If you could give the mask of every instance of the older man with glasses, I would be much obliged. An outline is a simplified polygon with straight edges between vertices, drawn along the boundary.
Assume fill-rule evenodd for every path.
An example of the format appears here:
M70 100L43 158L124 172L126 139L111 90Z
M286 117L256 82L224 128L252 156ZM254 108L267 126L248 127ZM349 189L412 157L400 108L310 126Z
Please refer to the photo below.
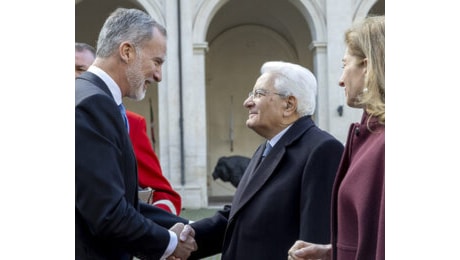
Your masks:
M215 216L191 224L196 233L195 238L198 244L198 251L192 253L192 258L198 258L222 252L222 260L233 259L243 260L256 259L286 259L288 250L295 241L300 239L320 243L327 243L330 238L330 206L332 186L343 150L343 144L326 132L318 128L312 119L316 104L317 84L314 75L307 69L299 65L285 62L266 62L261 69L261 74L243 105L250 111L245 125L266 139L256 150L238 186L232 204L217 212Z

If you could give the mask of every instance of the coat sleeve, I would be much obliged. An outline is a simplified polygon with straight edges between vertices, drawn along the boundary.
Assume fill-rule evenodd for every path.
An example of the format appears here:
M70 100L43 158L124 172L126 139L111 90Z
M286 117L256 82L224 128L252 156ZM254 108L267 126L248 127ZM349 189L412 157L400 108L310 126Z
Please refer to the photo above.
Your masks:
M198 250L192 253L189 259L201 259L205 257L211 256L222 252L224 234L227 226L229 213L230 213L231 206L225 205L223 209L216 212L214 216L206 218L200 220L190 224L194 228L195 232L195 239L198 246Z
M181 209L181 197L172 187L168 180L162 173L161 167L157 156L154 151L146 130L146 121L144 117L130 111L127 111L127 115L130 126L130 137L136 157L138 168L139 186L143 188L149 187L154 190L152 204L176 215L180 215Z
M330 243L330 222L331 194L334 181L343 151L343 146L337 139L329 139L320 144L314 149L313 149L305 167L302 181L301 212L301 218L299 239L315 243L326 244Z
M189 220L175 215L163 209L146 203L140 202L140 211L142 215L160 225L164 227L169 229L170 228L175 224L180 222L181 223L188 224Z

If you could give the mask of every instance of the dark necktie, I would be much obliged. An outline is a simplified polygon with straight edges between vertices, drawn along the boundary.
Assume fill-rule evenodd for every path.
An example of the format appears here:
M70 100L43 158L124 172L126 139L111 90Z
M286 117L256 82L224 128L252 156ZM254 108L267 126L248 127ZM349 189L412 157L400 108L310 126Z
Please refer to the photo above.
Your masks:
M248 175L250 176L249 179L251 179L253 177L255 172L261 163L268 154L270 151L272 147L268 141L266 141L265 148L261 157L257 164L256 168L253 169L255 170Z
M120 111L124 120L125 126L128 132L129 132L129 125L126 113L126 110L123 104L121 103L119 106Z
M262 160L267 156L270 151L272 147L270 143L267 141L266 144L265 148L262 155Z

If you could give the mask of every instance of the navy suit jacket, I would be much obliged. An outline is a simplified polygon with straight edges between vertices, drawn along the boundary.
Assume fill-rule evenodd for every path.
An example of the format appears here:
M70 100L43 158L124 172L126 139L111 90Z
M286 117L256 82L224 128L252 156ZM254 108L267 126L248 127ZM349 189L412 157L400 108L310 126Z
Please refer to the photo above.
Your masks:
M156 207L139 202L138 195L138 181L136 161L128 134L118 107L106 84L97 76L90 72L86 72L76 79L75 107L75 233L76 259L131 259L133 255L154 259L159 259L165 251L170 239L168 229L177 222L188 223L188 220L176 216Z
M195 238L198 244L198 251L191 255L194 259L222 252L222 259L226 260L281 259L286 259L290 247L299 239L311 242L325 244L330 243L330 215L331 193L334 180L343 150L343 145L328 133L317 128L309 116L305 116L296 121L271 150L264 160L258 165L266 144L261 145L255 152L240 182L233 199L232 205L226 207L214 216L191 224L196 232Z

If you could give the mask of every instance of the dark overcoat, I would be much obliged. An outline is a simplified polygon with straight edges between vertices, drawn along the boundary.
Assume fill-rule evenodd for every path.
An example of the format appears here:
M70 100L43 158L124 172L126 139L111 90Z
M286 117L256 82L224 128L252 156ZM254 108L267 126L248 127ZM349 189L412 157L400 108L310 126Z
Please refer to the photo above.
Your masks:
M318 128L309 116L305 116L296 121L281 138L271 150L265 159L259 164L265 144L261 145L255 152L240 182L233 199L232 205L220 211L213 217L196 222L191 225L195 228L198 251L191 255L195 258L222 252L222 260L287 259L289 248L299 239L316 243L326 244L330 242L330 214L331 192L338 165L343 151L343 144L326 132Z

